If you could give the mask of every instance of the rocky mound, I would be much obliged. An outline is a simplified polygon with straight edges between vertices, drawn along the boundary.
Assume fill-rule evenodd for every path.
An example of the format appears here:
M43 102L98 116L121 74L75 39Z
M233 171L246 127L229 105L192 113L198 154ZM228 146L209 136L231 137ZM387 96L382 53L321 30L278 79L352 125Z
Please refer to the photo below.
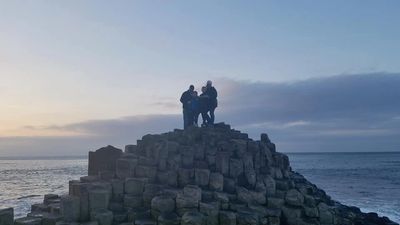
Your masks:
M261 134L260 140L249 139L247 134L231 129L229 125L218 124L211 128L193 128L156 135L146 135L134 145L126 145L125 152L110 146L89 153L89 176L83 177L76 181L70 181L69 195L63 196L46 195L43 204L32 205L32 211L27 217L15 220L15 225L55 225L86 223L92 225L130 224L141 225L275 225L281 224L294 225L312 224L319 225L396 224L384 217L379 217L374 213L363 214L358 208L345 206L332 200L325 192L306 180L303 176L291 170L288 157L284 154L277 152L275 147L266 134ZM0 219L0 225L9 225Z

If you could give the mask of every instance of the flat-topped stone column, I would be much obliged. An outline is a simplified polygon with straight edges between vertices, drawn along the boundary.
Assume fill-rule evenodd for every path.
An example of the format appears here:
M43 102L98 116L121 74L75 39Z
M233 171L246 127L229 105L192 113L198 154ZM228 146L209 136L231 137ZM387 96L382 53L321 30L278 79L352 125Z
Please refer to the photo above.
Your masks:
M0 209L0 225L13 225L14 223L14 212L13 208L7 208L5 209Z

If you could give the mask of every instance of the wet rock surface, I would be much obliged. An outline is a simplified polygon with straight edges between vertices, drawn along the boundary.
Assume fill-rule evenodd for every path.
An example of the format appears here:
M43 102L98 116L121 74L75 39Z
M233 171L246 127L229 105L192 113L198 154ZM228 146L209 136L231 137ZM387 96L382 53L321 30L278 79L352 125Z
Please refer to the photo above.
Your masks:
M69 183L69 194L65 196L46 195L42 204L33 204L31 212L25 217L14 221L12 208L0 210L0 225L130 225L280 225L380 225L397 224L384 217L380 217L374 213L363 213L357 208L343 205L333 200L322 190L291 169L288 157L276 151L276 147L266 134L261 134L260 140L251 140L248 135L232 129L228 125L221 123L213 127L199 128L195 127L184 130L177 129L171 132L154 135L146 135L135 144L130 144L125 147L125 152L109 145L89 154L89 175Z

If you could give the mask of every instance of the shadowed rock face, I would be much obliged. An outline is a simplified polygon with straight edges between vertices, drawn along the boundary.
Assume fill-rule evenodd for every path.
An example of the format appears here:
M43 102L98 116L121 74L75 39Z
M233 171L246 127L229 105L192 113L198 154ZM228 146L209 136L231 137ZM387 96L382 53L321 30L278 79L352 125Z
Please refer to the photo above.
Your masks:
M292 172L287 155L275 151L275 146L266 134L262 134L259 141L249 139L248 135L232 129L227 125L222 123L210 128L191 128L185 131L179 130L157 135L146 135L134 145L127 145L124 153L110 146L100 149L89 156L89 176L83 177L78 181L70 181L69 196L58 198L48 195L43 205L33 207L37 212L44 208L47 214L35 218L42 218L42 225L87 223L95 225L127 224L192 225L313 225L350 225L395 224L386 218L382 218L372 213L361 213L358 208L345 206L332 200L325 192L306 180L302 175ZM38 220L18 220L18 223L24 224L37 223Z
M103 174L103 176L106 175L112 177L115 175L116 167L116 160L121 157L123 151L119 149L109 145L107 146L99 149L94 152L89 152L89 154L88 175L95 176Z

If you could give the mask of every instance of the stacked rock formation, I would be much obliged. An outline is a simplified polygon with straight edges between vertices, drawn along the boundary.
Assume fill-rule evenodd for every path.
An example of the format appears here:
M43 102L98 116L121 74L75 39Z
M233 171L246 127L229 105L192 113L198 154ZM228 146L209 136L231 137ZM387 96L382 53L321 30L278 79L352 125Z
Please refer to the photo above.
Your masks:
M15 225L72 225L80 223L94 225L260 225L301 225L305 224L320 225L396 224L384 217L379 217L374 213L363 214L358 208L345 206L332 200L325 192L306 180L303 176L292 171L287 156L276 151L275 145L271 142L266 134L262 134L260 140L251 140L248 135L232 129L227 124L217 124L211 128L193 128L156 135L146 135L134 145L127 145L124 152L111 146L89 153L89 176L69 182L69 195L63 196L46 195L43 204L32 205L32 212L27 217L15 220ZM0 225L9 225L4 223L0 220Z

